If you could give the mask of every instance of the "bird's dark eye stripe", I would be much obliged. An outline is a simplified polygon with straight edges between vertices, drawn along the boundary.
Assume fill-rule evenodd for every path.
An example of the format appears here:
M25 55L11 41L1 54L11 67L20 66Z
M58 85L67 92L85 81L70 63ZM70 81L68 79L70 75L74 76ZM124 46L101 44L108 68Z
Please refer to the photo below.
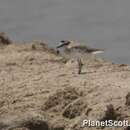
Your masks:
M61 40L63 41L60 42L66 44L70 43L70 41Z
M65 43L65 41L63 40L60 42Z

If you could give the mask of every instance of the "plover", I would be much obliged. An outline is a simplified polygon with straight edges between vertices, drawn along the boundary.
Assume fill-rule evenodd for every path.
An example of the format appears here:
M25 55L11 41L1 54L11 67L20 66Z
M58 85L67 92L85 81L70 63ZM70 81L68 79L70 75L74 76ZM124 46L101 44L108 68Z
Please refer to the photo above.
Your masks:
M95 54L102 53L105 51L102 49L90 48L90 47L83 45L82 45L79 43L77 43L73 41L65 40L64 40L60 41L61 42L57 45L57 49L63 48L63 52L71 57L75 57L77 59L78 65L78 74L81 74L81 71L83 64L81 60L81 57L86 54Z

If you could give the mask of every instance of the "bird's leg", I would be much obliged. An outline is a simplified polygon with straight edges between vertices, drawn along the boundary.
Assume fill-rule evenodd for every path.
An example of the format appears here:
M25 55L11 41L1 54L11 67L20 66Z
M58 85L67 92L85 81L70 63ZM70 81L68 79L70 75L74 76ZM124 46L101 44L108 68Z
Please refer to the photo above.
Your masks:
M83 64L80 58L77 59L78 65L78 74L82 74L81 73L82 70Z

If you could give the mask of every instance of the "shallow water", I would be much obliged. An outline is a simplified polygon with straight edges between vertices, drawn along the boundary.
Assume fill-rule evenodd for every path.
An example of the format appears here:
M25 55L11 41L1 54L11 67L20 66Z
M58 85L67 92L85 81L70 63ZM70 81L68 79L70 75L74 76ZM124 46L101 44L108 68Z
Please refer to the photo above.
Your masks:
M130 16L130 0L0 0L0 31L7 32L12 39L16 41L31 41L35 39L42 39L48 41L50 45L55 46L57 42L63 39L68 39L80 41L85 43L92 47L105 48L106 52L101 56L111 60L118 63L126 63L130 64Z

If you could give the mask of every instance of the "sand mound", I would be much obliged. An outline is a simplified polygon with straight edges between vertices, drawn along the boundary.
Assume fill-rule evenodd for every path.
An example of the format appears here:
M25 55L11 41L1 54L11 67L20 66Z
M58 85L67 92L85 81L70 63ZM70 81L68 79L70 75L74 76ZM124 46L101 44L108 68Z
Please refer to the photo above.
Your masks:
M130 123L130 86L129 88L130 80L130 66L122 64L115 64L100 58L93 56L83 57L83 69L81 75L77 75L77 68L76 61L72 62L68 62L66 58L61 55L54 49L49 48L45 41L36 41L29 43L19 43L21 44L14 43L5 36L1 37L0 35L0 45L2 45L0 48L0 89L0 130L68 130L89 130L103 129L100 127L81 127L81 124L84 119L93 120L105 121L106 120L128 120ZM123 130L121 129L129 130L130 128L126 126L125 128L121 127L119 128L115 127L109 128L103 126L104 130L111 129L116 130L118 129ZM6 45L8 46L3 46L2 44Z

